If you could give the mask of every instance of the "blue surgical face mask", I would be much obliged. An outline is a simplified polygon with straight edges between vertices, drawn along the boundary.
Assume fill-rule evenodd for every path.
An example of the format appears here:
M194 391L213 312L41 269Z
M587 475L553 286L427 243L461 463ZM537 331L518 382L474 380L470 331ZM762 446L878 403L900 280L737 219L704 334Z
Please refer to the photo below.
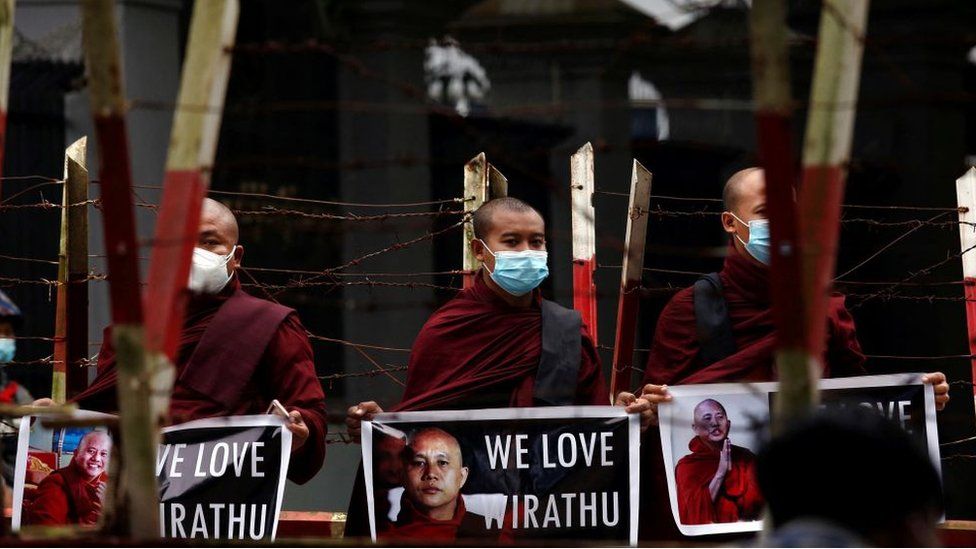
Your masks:
M506 251L492 252L482 239L483 246L495 259L495 266L493 271L489 271L491 279L495 281L502 289L514 296L522 296L537 288L548 275L547 258L547 252L538 250Z
M16 343L14 338L0 338L0 364L5 364L11 362L14 358L16 350Z
M748 253L758 261L765 265L769 266L771 259L771 245L768 219L756 219L752 220L747 223L738 218L735 214L730 212L733 218L740 223L747 226L749 230L749 241L744 243L737 233L734 237L740 241L743 245Z

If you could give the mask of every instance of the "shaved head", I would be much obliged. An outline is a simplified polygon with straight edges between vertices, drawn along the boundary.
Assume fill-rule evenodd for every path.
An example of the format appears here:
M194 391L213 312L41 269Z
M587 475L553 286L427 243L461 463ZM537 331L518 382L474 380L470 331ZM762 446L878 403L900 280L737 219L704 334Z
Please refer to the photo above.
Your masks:
M541 219L541 214L534 208L525 202L516 198L508 197L503 197L491 200L485 203L475 211L472 220L475 238L484 239L492 230L494 226L494 218L495 214L501 211L518 214L533 213Z
M745 185L759 172L761 174L763 170L757 167L751 167L739 171L732 175L725 184L723 191L723 200L725 210L734 212L738 206L738 202L743 194Z
M227 206L222 203L210 198L205 198L203 202L201 216L201 225L208 224L212 225L224 235L231 246L237 245L239 237L239 230L236 218L231 210Z
M713 399L707 399L697 404L694 410L694 414L696 417L701 415L706 409L715 409L719 410L723 413L727 412L726 411L723 405L717 401Z

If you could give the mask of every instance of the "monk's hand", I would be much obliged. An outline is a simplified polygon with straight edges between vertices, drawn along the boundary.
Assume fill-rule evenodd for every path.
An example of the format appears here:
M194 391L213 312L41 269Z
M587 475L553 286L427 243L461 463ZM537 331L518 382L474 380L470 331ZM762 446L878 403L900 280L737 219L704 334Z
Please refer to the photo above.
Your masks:
M54 405L54 401L50 398L41 398L33 401L31 404L33 406L50 406Z
M652 406L650 401L646 399L638 397L632 393L626 392L620 392L615 399L615 406L624 406L627 413L635 413L640 414L641 422L641 430L642 432L648 428L651 423L652 417Z
M291 452L293 453L299 450L305 443L309 437L309 429L304 421L301 413L297 410L293 410L289 412L287 428L292 434L292 439Z
M651 417L649 425L655 426L659 425L658 404L662 402L669 402L673 399L668 390L666 385L662 385L646 384L641 390L641 394L639 398L644 399L651 403Z
M935 398L936 408L939 412L943 410L950 399L949 392L949 385L945 375L941 372L926 373L922 377L922 382L933 386Z
M378 414L383 412L382 408L374 401L367 401L351 407L347 411L346 425L348 433L355 443L361 443L361 421L370 421Z

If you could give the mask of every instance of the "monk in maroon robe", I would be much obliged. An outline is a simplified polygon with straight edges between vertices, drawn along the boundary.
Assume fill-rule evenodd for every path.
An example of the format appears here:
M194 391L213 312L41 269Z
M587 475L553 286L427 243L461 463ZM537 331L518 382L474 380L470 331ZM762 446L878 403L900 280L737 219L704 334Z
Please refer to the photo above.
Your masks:
M307 482L318 472L324 462L327 427L324 394L316 374L312 350L307 335L294 310L249 295L242 290L236 272L243 255L243 247L238 244L238 226L232 212L219 202L205 199L190 281L191 292L175 361L176 373L170 404L170 420L177 423L208 417L265 413L273 398L279 400L289 412L288 429L294 434L288 478L298 483ZM115 352L110 327L105 330L98 361L98 375L90 387L74 399L82 408L110 412L117 412Z
M545 224L540 214L528 204L512 197L488 201L476 211L473 220L475 238L471 242L473 254L484 265L475 275L474 286L464 290L433 314L424 325L411 350L405 390L397 411L416 410L470 409L494 407L526 407L544 404L537 399L536 383L543 352L542 297L537 287L544 276L531 269L508 269L511 257L527 266L538 260L531 256L545 253ZM607 405L610 400L596 348L585 324L580 324L580 352L575 377L559 380L565 395L564 404ZM346 421L349 433L358 441L361 421L371 419L383 410L376 402L368 401L349 408ZM641 414L644 427L650 420L650 402L625 391L616 396L615 405L625 406L628 412ZM365 497L364 489L357 485L346 531L353 535L364 535L361 500Z
M100 517L107 479L106 469L110 458L112 442L110 436L105 431L90 431L81 440L68 466L53 472L42 480L38 486L31 504L24 514L24 525L95 525Z
M743 447L733 445L729 436L731 423L723 406L715 400L707 399L698 404L694 409L693 429L696 435L689 443L690 454L683 456L678 462L675 473L680 521L691 525L758 520L763 503L755 472L756 459L751 451Z
M774 362L775 328L772 317L768 261L768 240L761 238L766 233L765 179L763 169L749 168L736 173L726 183L723 195L726 210L721 217L723 229L730 238L729 252L718 276L731 330L731 340L724 356L710 356L703 352L702 341L708 341L716 334L707 334L703 340L696 312L694 287L683 289L674 296L659 316L644 375L644 397L651 402L656 416L656 404L669 399L666 385L749 381L754 382L776 381L777 376ZM658 500L642 506L641 539L667 539L678 535L668 513L659 433L654 429L645 436L642 446L642 490ZM823 363L823 377L863 376L865 358L858 343L853 319L844 304L844 296L833 294L827 314L828 336ZM937 407L941 410L949 400L949 386L943 373L935 372L923 376L923 381L934 386Z

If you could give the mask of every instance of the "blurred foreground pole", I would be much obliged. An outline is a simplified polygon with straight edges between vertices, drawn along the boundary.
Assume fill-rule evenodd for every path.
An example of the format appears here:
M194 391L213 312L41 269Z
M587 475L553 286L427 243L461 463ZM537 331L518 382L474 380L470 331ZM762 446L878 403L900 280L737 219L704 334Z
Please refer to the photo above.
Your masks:
M183 323L192 253L198 238L201 207L208 188L217 145L239 14L238 0L208 0L203 2L195 2L171 134L163 186L163 193L150 258L146 302L154 311L146 319L146 347L152 367L152 413L159 418L166 417L175 374L173 364Z
M614 401L616 395L623 391L631 391L632 371L641 286L652 179L652 173L634 159L625 237L620 290L618 300L615 339L612 365L610 402Z
M964 285L967 324L970 354L976 357L976 248L976 196L976 167L971 167L966 173L956 180L957 204L960 209L959 215L960 248ZM976 358L971 359L972 380L976 381ZM976 386L974 386L974 395L976 395Z
M594 273L596 267L595 210L593 206L594 182L594 155L591 143L587 142L571 158L572 241L573 245L573 282L574 308L581 313L583 323L587 325L595 346L598 342L597 329L597 303Z
M5 144L6 144L7 114L11 73L11 68L14 28L15 0L0 0L0 177L3 173ZM2 197L2 179L0 179L0 197Z
M52 387L52 399L57 403L63 403L87 387L88 368L84 365L88 350L88 208L89 177L86 165L87 137L82 137L66 149L65 154L58 278Z
M806 346L809 351L809 365L806 380L796 371L781 395L783 400L809 394L820 375L827 336L827 315L835 268L840 226L840 215L850 155L860 78L862 57L869 0L823 0L817 50L803 150L803 172L799 198L799 225L802 242L802 292L805 297L805 328Z
M143 317L128 143L125 122L125 107L113 0L85 0L82 4L83 40L91 101L100 156L100 186L112 316L112 336L117 355L120 435L122 439L122 473L116 501L122 533L136 540L151 540L159 537L158 496L154 464L159 435L159 418L150 413L150 374L143 339Z
M771 263L770 286L776 335L775 361L783 392L777 402L776 419L805 413L817 398L815 379L807 373L813 369L805 343L804 333L805 303L811 297L802 293L796 281L800 280L802 243L798 237L797 206L794 195L797 178L794 161L791 126L793 105L790 89L789 56L787 36L785 0L755 0L750 14L751 54L759 162L765 173L767 210L771 232ZM778 421L776 427L785 423Z

